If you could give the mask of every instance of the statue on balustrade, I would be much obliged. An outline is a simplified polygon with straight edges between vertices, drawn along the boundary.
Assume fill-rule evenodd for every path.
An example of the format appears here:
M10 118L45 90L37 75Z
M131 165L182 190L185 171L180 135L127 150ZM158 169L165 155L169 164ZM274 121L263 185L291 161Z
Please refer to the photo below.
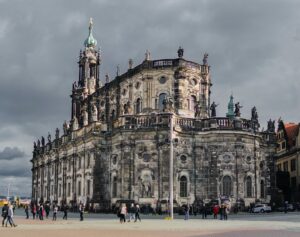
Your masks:
M210 107L211 113L211 117L216 117L216 107L219 105L214 103L216 102L213 102Z
M196 102L194 110L195 112L195 116L194 114L195 118L200 118L201 112L201 104L199 100L198 102Z
M254 106L251 111L251 120L257 122L258 122L258 114L255 106Z
M235 105L235 111L234 112L236 117L240 117L241 115L240 109L243 107L239 104L239 103L238 101Z
M43 148L45 145L45 140L43 136L41 138L41 144Z
M51 135L49 131L48 133L48 137L47 137L49 145L51 142Z
M209 53L205 53L203 59L203 65L208 65L208 60L207 60L209 55L207 54Z
M65 120L63 125L63 129L64 135L67 135L69 127L69 126L66 120Z
M59 139L59 130L60 129L56 128L55 137L55 139Z
M98 110L95 104L94 106L93 104L92 109L92 121L94 122L98 120Z
M180 46L177 52L179 58L182 58L184 53L184 49Z
M172 112L173 110L173 102L172 98L165 98L162 103L163 105L163 112Z
M272 121L271 118L268 122L268 126L267 131L270 132L274 133L275 131L275 120Z

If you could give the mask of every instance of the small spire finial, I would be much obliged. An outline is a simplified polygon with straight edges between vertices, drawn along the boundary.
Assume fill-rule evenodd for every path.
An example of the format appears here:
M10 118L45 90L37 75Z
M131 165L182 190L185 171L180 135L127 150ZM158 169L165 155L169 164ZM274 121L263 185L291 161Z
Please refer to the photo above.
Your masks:
M129 66L129 69L132 69L133 67L133 59L130 58L128 62Z
M149 61L150 59L150 51L147 49L145 53L145 61Z
M92 34L93 24L93 20L94 19L90 18L89 23L89 34L87 39L85 40L84 45L87 47L95 47L97 44L97 40L95 39L94 38Z

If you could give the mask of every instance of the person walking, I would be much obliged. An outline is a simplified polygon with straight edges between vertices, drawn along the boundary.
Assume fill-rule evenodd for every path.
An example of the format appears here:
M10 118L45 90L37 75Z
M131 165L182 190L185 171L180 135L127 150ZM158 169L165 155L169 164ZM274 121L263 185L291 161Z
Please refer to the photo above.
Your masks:
M57 217L58 207L57 205L54 205L53 212L53 221L56 221Z
M46 219L48 219L50 211L50 205L51 204L47 203L45 205L44 211L45 210L46 215Z
M80 219L80 221L83 221L83 218L84 206L81 202L79 205Z
M184 206L184 213L185 215L184 220L189 220L189 213L190 209L189 211L189 205L185 205L187 206Z
M26 203L25 208L26 219L29 219L29 207Z
M217 214L218 216L219 210L219 206L218 205L214 205L213 209L214 219L218 219Z
M6 222L6 226L5 224L6 228L7 226L8 221L12 228L13 225L14 227L18 226L14 223L13 218L14 211L13 210L13 205L10 205L8 209L8 213Z
M44 209L42 204L40 204L39 211L39 219L42 220L43 220Z
M34 220L36 216L36 213L37 209L35 204L34 203L31 207L31 210L33 217Z
M7 219L8 213L8 208L9 210L8 204L4 204L4 206L2 208L2 219L3 217L2 222L2 227L4 227L5 220Z
M221 204L221 207L219 209L220 216L220 220L223 220L224 210L224 204Z
M64 214L63 219L67 220L68 214L68 210L69 208L67 204L65 204L63 210Z
M127 208L125 203L124 202L121 206L120 211L120 216L119 214L120 220L120 222L121 224L126 222L126 220Z
M223 211L224 220L227 220L228 219L229 207L226 205L225 204Z
M139 204L136 204L135 209L135 222L136 222L138 218L141 223L141 219L139 213L140 215L140 208Z
M203 204L202 211L202 219L207 219L207 209L205 204Z
M131 203L131 207L130 205L128 212L129 214L129 218L128 222L130 222L132 219L132 222L135 218L135 210L134 203Z

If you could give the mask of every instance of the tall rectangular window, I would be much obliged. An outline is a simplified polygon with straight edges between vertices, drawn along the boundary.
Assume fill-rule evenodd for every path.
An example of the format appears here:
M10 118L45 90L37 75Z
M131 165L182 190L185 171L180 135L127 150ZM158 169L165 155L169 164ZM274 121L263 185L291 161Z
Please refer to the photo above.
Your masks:
M68 191L67 189L68 197L72 196L71 195L71 183L68 183Z
M78 181L78 196L81 196L81 181Z
M59 184L59 191L58 189L59 193L59 197L61 197L61 184Z
M287 161L283 163L283 171L288 172L288 161Z
M292 159L291 162L291 171L295 171L296 169L296 159Z
M90 195L90 180L87 180L87 195Z

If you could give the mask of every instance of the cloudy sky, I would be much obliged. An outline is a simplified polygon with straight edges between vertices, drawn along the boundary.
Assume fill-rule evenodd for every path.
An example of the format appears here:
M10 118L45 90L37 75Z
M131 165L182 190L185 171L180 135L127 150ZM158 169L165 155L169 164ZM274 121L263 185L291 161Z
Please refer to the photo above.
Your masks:
M118 63L123 73L127 69L128 59L132 57L136 65L143 60L146 49L150 50L152 59L167 58L175 58L178 45L185 49L184 58L198 62L202 62L203 53L208 52L212 73L213 86L212 91L212 99L219 103L217 116L225 115L230 94L244 106L241 111L243 117L250 117L250 108L256 104L262 128L266 126L266 119L277 119L281 116L285 121L300 122L299 82L300 74L300 1L253 0L249 1L231 0L224 1L204 0L153 0L149 1L137 0L89 0L66 1L54 0L0 0L0 195L6 193L6 187L10 182L12 194L29 195L31 191L30 164L32 142L49 131L53 134L56 127L60 127L65 119L70 119L70 95L72 82L77 80L78 70L76 62L88 32L88 21L91 16L94 20L94 34L102 51L101 79L107 73L114 77Z

